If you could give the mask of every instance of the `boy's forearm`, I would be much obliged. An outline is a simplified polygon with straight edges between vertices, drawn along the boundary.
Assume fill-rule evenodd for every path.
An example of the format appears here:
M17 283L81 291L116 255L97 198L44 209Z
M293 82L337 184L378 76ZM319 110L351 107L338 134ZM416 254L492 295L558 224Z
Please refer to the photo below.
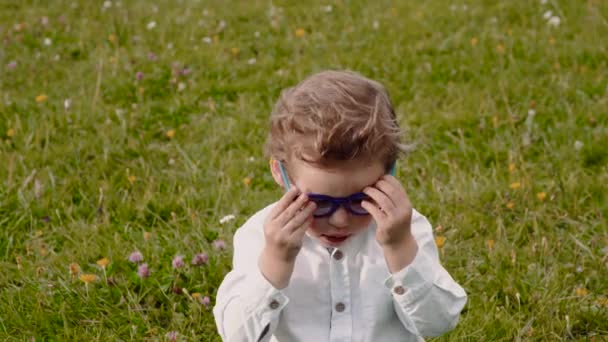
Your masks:
M282 289L288 286L295 264L295 259L292 261L284 261L274 256L265 248L264 248L258 261L258 265L263 276L277 289Z
M390 273L396 273L403 269L407 266L411 264L415 258L418 251L418 245L415 239L412 235L409 235L407 239L403 242L394 246L383 246L384 256Z

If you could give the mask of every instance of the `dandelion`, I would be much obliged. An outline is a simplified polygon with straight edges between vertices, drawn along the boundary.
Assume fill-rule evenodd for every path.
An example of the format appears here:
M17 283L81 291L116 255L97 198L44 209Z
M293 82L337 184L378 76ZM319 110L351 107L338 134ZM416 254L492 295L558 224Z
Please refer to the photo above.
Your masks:
M508 209L513 209L515 205L514 202L511 201L507 203L506 206Z
M516 164L514 163L510 163L508 167L509 172L512 173L516 170Z
M471 38L470 42L471 46L476 46L478 43L478 38L476 37L472 37L474 38Z
M501 43L497 45L495 49L498 54L503 54L505 51L505 46Z
M137 177L134 175L129 175L127 178L129 182L131 185L136 181Z
M560 17L554 16L548 20L548 25L554 27L558 27L560 25L561 21Z
M176 255L172 261L172 265L174 269L178 269L184 267L185 265L184 261L183 260L184 257L181 255Z
M80 275L79 279L86 284L96 281L98 277L94 274L83 274L81 275Z
M109 259L104 257L104 258L99 259L96 263L101 267L104 268L110 263L110 261Z
M520 188L521 187L521 183L519 182L514 182L512 183L511 183L509 187L513 190L516 190Z
M306 35L306 31L302 28L299 28L295 30L295 33L296 37L301 38L305 36Z
M445 244L446 239L445 236L438 236L435 238L435 242L437 246L437 247L441 249Z
M219 239L214 241L213 242L213 247L217 250L224 250L226 247L226 245L224 241Z
M35 101L38 103L42 103L46 101L47 101L48 97L48 96L44 94L42 94L38 95L35 99Z
M115 34L110 34L108 37L108 41L112 42L110 43L115 43L117 38Z
M226 223L235 219L235 215L230 214L230 215L225 216L220 219L219 223L222 224Z
M543 201L544 201L546 197L546 193L544 192L538 192L536 195L538 199L538 200Z
M69 266L69 271L71 276L74 277L79 273L80 269L79 265L76 263L70 263Z
M175 135L175 130L173 129L171 129L167 131L165 135L166 135L167 138L172 139Z
M16 68L17 66L17 62L13 60L11 61L7 64L7 68L10 70L12 70Z
M192 258L191 263L192 265L197 266L206 265L208 262L208 255L205 253L201 253L197 254Z
M137 276L138 275L141 279L148 278L150 275L150 271L147 263L144 263L138 266Z
M494 240L490 239L486 241L486 244L489 250L492 251L494 246Z
M14 137L15 133L15 129L13 128L11 128L6 131L6 136L9 137Z
M235 47L232 47L231 50L231 52L233 56L237 56L238 55L240 51L239 48Z
M166 334L167 337L170 342L176 342L178 337L178 333L176 331L172 331Z
M137 81L141 81L143 79L144 75L144 73L140 71L138 71L135 76Z
M243 180L243 182L246 186L250 186L251 182L251 178L247 177L246 176Z
M580 297L584 297L584 296L588 295L588 290L584 287L577 287L575 290L575 292L576 296Z
M133 263L138 263L142 262L144 258L141 252L137 251L134 251L129 255L128 260Z
M147 29L150 30L154 29L156 26L156 22L154 21L150 21L146 26Z

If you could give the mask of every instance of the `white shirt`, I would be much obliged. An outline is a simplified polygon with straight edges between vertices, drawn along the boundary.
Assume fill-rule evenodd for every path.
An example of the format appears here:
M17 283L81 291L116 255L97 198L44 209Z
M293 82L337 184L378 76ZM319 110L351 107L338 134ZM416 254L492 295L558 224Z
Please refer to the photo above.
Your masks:
M381 248L375 238L376 227L373 219L369 228L346 240L340 247L328 250L311 237L305 235L289 285L281 290L274 288L261 273L258 266L258 258L265 243L263 224L275 203L256 213L234 235L233 270L227 274L220 286L213 311L219 333L224 341L278 341L282 342L309 341L321 342L356 341L421 341L423 336L437 336L454 328L467 298L466 293L440 264L431 226L426 218L414 210L411 229L420 249L412 263L397 273L390 274Z

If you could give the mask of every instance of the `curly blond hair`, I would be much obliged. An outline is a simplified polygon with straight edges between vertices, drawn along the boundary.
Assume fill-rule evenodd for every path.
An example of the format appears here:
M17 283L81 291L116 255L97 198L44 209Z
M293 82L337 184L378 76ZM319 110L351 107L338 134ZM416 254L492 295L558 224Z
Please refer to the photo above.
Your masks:
M323 71L307 78L294 87L283 90L271 114L269 135L266 146L266 153L272 158L282 161L287 161L294 157L322 166L328 166L343 160L381 161L388 169L397 159L401 152L406 152L411 148L401 143L402 132L398 124L394 110L387 91L381 84L350 71Z

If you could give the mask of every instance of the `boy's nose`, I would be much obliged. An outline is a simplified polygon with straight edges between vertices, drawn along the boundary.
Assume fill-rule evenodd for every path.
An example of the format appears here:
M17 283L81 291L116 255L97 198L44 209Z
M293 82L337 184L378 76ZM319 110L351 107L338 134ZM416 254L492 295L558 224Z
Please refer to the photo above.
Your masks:
M344 228L348 226L348 217L349 215L347 211L344 207L340 206L330 217L329 219L329 223L333 226L337 228Z

